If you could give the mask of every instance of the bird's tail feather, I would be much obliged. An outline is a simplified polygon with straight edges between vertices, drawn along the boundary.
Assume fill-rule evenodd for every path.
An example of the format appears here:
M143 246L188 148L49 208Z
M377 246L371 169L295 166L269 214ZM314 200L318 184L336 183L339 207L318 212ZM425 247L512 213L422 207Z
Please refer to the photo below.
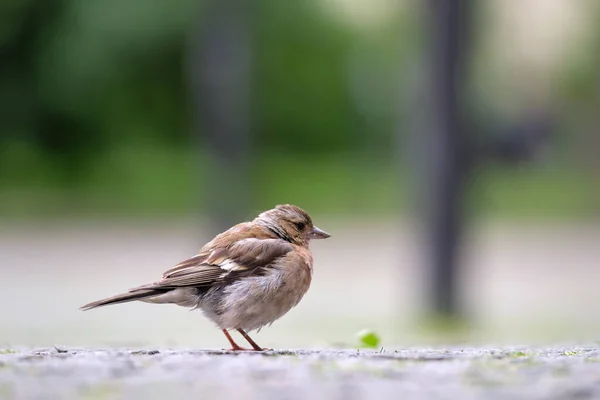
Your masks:
M138 290L120 294L111 297L96 301L92 302L79 308L83 311L99 307L115 304L117 304L140 300L162 294L166 291L165 290L157 289L148 289L144 290Z

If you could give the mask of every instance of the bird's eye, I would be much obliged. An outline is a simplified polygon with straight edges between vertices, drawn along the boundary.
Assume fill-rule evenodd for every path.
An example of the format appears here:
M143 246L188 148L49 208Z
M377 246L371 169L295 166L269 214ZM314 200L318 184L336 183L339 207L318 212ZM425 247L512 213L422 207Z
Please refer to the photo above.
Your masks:
M303 222L299 222L295 223L295 224L298 230L303 230L305 226L305 223Z

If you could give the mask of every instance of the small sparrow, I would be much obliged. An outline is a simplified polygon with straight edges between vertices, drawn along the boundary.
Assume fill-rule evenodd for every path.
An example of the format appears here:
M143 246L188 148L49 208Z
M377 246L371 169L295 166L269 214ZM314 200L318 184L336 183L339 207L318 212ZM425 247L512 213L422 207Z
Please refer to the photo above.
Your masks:
M223 331L234 351L243 350L265 351L246 333L271 324L297 305L310 286L313 268L313 258L309 246L310 239L328 239L329 234L314 226L310 216L302 209L293 205L279 205L272 209L261 213L253 221L240 223L218 235L203 247L198 254L178 264L164 273L160 281L134 288L125 293L84 305L80 309L85 310L107 305L136 301L158 304L170 303L194 309L198 308ZM253 348L245 349L236 344L227 330L237 330Z

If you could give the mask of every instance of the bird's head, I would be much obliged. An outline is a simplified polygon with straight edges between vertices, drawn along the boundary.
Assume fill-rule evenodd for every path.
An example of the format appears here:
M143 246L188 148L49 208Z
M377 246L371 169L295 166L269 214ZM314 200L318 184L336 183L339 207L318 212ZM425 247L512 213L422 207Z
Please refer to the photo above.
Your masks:
M285 205L279 205L258 215L255 222L265 225L280 237L292 243L300 245L307 245L311 239L326 239L331 235L313 225L312 220L307 212L296 206L287 204Z

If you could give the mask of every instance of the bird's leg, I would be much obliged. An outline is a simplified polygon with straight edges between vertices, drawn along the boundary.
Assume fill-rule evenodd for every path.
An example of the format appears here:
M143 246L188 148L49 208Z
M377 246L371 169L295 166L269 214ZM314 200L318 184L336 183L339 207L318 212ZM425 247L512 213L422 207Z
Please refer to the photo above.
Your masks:
M223 332L230 343L233 351L247 351L251 349L249 349L243 348L238 345L235 342L229 333L226 329L222 329Z
M253 348L256 351L263 351L272 350L270 349L262 348L242 329L237 329L237 330L248 342Z

